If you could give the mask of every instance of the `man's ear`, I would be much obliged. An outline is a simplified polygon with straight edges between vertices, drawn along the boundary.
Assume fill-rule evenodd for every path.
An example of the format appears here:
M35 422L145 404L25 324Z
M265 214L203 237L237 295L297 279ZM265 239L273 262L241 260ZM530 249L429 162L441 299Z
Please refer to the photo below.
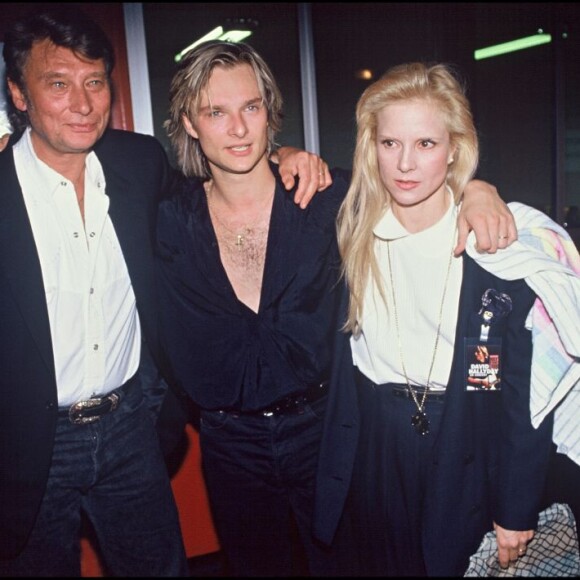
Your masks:
M24 94L16 84L12 80L8 79L7 82L10 94L14 105L18 110L23 112L27 110L27 101Z
M188 134L195 139L198 139L198 134L194 127L193 126L188 116L184 113L183 113L181 118L185 129Z

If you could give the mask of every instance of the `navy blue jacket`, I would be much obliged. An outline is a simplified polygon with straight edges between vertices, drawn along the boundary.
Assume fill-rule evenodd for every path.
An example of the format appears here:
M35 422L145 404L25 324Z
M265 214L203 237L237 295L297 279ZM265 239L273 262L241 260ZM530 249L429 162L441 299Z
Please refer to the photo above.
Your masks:
M464 253L464 267L453 361L440 430L435 444L424 513L423 550L428 574L434 576L462 576L468 564L468 557L476 551L485 533L491 530L493 521L508 529L523 530L536 528L546 475L551 443L552 421L549 416L536 431L531 424L529 408L531 356L532 348L531 333L524 328L524 321L536 297L523 280L508 282L492 276ZM356 451L357 427L359 420L350 346L347 338L338 342L325 421L325 435L321 446L316 497L315 532L321 541L328 543L332 541L344 506ZM480 336L481 319L478 315L483 293L488 287L509 294L513 302L513 310L509 316L491 328L490 337L502 336L503 367L502 390L495 392L465 392L463 347L465 338Z

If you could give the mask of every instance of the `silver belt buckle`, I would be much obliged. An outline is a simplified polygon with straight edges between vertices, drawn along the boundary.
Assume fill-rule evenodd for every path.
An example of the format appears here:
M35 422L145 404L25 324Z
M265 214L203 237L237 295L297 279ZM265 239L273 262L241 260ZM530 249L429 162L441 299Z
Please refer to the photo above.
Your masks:
M102 415L98 415L85 417L83 415L83 410L92 408L100 405L108 399L111 401L111 407L108 412L114 411L118 406L120 398L118 394L113 393L104 397L94 398L77 402L72 405L69 410L69 420L74 424L90 424L100 419Z

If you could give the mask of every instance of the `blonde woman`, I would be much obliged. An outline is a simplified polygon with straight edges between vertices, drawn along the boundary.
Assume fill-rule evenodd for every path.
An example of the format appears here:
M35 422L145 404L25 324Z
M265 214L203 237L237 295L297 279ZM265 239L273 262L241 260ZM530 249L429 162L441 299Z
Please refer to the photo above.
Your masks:
M459 194L474 174L478 160L478 141L469 104L459 81L449 66L414 63L395 67L363 93L356 108L358 131L351 186L338 215L338 236L345 277L350 291L345 330L350 333L351 353L344 349L341 360L355 363L351 384L346 363L336 363L330 408L342 410L341 423L346 421L345 400L349 409L356 408L349 387L358 393L360 432L352 480L353 516L363 576L462 576L486 531L496 528L500 566L506 567L524 553L536 527L549 456L552 420L548 416L537 430L532 426L529 407L532 337L524 322L537 297L523 278L507 281L487 271L465 253L455 256ZM469 376L483 376L484 368L472 357L478 346L486 348L498 379L497 389L468 388ZM331 476L322 465L319 474L321 481ZM329 431L337 417L327 417Z

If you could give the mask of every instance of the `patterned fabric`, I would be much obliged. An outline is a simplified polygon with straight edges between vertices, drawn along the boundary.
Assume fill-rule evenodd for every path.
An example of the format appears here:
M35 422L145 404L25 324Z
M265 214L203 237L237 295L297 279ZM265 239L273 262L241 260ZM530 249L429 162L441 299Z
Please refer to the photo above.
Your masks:
M515 218L519 239L506 249L493 254L479 254L475 249L475 239L473 233L469 235L466 252L484 268L499 277L510 280L522 278L539 297L526 320L526 326L532 331L533 347L530 407L533 426L537 427L550 412L555 409L553 439L560 453L566 454L580 465L580 430L577 425L580 414L580 327L578 314L580 310L580 255L573 241L565 230L540 211L520 203L515 202L508 204Z
M477 552L470 557L470 563L464 577L572 577L580 575L580 559L578 537L572 512L568 505L556 503L540 513L538 527L534 537L527 547L526 553L506 569L502 569L497 558L497 545L495 531L487 532Z

